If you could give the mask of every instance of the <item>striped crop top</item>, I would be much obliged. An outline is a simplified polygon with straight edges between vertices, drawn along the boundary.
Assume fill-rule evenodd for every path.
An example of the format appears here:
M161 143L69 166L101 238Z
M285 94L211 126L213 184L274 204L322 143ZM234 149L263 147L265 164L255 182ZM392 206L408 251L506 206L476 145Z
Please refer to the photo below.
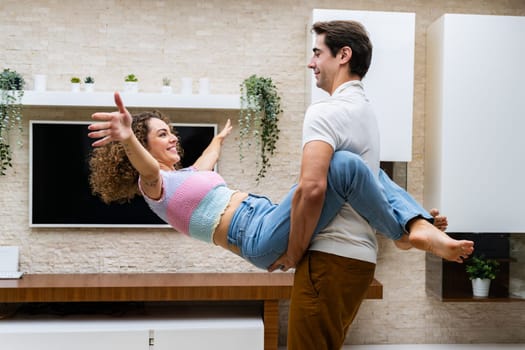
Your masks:
M228 188L220 175L213 171L199 171L192 167L174 171L160 171L163 183L162 197L158 200L153 200L142 193L145 200L154 213L178 231L205 242L212 243L212 235L220 220L221 216L229 203L232 195L235 191Z

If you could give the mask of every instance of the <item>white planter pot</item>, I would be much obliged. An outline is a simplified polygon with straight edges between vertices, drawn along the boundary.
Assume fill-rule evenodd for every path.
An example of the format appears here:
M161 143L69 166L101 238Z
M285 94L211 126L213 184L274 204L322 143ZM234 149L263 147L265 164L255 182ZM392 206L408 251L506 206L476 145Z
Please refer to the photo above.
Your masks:
M74 92L79 92L80 90L80 83L71 83L71 91Z
M182 84L181 89L181 94L186 95L191 95L192 93L192 86L193 82L191 77L184 77L182 78L181 79Z
M94 83L85 83L84 86L85 91L88 92L93 92L94 90Z
M46 75L42 74L35 74L33 78L34 78L34 91L46 91Z
M472 284L473 292L474 297L488 297L490 286L491 280L489 279L483 279L477 278L472 280Z
M138 92L138 82L125 82L124 88L125 92L130 92L134 93Z
M172 92L172 87L170 86L162 86L161 92L164 94L171 94Z

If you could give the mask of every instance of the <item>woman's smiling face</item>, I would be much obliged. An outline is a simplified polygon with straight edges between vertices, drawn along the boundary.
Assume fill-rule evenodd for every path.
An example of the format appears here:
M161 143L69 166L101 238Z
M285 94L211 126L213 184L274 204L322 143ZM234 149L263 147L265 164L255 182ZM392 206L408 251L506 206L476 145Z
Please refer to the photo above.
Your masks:
M148 127L149 129L147 138L148 150L153 157L159 162L161 169L168 170L175 170L175 165L179 163L181 159L178 149L178 137L171 132L171 128L163 120L156 118L152 118L148 120Z

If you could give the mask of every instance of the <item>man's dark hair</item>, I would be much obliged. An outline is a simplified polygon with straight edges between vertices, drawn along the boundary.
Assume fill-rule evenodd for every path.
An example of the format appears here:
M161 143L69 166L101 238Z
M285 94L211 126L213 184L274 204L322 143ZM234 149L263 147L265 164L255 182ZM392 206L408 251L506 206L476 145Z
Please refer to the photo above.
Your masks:
M372 44L369 38L367 31L361 23L354 21L349 21L338 20L334 21L320 22L313 23L312 30L318 35L325 34L325 44L330 50L334 58L341 49L346 46L351 47L352 55L350 62L350 72L359 75L362 79L368 71L371 62L372 54Z

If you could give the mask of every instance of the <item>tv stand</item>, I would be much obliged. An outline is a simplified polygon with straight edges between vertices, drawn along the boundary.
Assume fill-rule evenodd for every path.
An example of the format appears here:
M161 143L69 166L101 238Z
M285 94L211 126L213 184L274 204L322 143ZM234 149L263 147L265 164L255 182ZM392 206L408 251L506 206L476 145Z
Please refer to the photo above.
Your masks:
M293 273L162 273L140 274L26 274L19 280L0 280L0 303L25 303L40 302L44 303L67 302L151 302L204 301L208 302L219 301L244 301L262 304L262 317L264 324L264 348L276 350L278 346L279 318L279 300L290 299L293 280ZM382 299L382 285L374 279L369 288L367 299Z

